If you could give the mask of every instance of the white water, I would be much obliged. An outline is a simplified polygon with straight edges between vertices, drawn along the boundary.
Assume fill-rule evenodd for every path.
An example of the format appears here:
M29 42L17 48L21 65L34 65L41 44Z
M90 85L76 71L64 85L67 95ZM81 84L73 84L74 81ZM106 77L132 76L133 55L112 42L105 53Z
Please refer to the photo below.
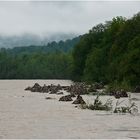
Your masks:
M0 138L12 138L16 139L25 138L32 138L34 139L47 138L104 138L108 139L109 138L140 138L140 115L135 116L128 114L126 115L112 114L108 112L100 111L84 110L73 107L76 105L70 104L73 102L58 102L59 98L64 95L54 95L38 93L33 93L29 91L23 91L28 86L32 86L37 81L40 85L47 84L45 85L52 84L70 85L72 81L64 80L0 80ZM92 102L90 101L96 97L91 96L82 96L88 102ZM131 96L140 99L140 94L134 94ZM50 100L46 100L45 97L54 97L55 99ZM105 100L111 97L103 96L105 97L101 97L102 100ZM136 101L136 102L140 109L140 101ZM115 101L113 97L111 98Z

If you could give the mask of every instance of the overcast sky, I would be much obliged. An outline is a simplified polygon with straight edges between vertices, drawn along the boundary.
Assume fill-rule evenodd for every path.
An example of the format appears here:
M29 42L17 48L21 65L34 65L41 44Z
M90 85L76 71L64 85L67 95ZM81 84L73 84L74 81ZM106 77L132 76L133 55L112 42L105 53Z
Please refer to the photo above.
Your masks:
M46 2L48 1L40 2L35 1L13 2L15 1L9 2L5 2L1 1L0 4L0 34L9 35L17 35L25 33L29 33L41 35L49 34L62 33L67 33L82 34L86 32L95 25L104 21L112 19L112 17L119 16L132 17L134 13L135 14L140 11L140 2L137 1L133 2L120 2L122 1L114 2L108 1L104 2L102 1L80 2L81 1L74 2L76 1L70 2Z

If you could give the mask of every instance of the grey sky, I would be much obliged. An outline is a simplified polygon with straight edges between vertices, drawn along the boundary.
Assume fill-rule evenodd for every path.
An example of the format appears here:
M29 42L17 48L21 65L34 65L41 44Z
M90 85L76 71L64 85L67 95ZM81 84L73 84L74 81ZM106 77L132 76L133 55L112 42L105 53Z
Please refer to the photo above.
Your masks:
M32 1L13 2L15 1L9 2L2 2L1 0L0 5L0 34L9 35L16 35L25 33L29 33L41 35L49 34L62 33L69 33L82 34L86 32L95 25L104 21L112 19L112 17L119 16L124 16L129 18L135 14L140 11L140 2L137 1L133 2L129 1L127 2L115 1L117 2L105 1L98 1L82 2L78 1L68 2L64 1L58 2L50 2L46 1L42 2Z

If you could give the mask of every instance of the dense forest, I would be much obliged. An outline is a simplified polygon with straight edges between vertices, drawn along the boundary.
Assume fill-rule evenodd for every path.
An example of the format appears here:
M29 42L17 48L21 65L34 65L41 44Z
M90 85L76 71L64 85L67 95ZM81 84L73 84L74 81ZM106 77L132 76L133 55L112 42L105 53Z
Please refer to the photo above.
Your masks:
M56 42L48 43L48 45L44 46L17 47L12 49L1 49L0 54L0 78L3 79L66 79L71 79L75 81L100 82L115 84L125 86L132 87L136 85L140 85L140 13L134 15L131 19L127 19L123 17L117 17L112 19L112 21L108 21L103 24L99 24L91 29L88 33L74 39L65 41Z
M91 82L95 81L100 82L98 81L102 81L106 83L112 83L119 84L123 86L134 86L138 84L140 84L140 13L134 15L131 19L127 19L122 17L117 17L112 19L112 21L109 21L104 24L100 24L92 28L89 32L89 33L84 35L79 42L75 47L73 53L73 79L76 80L82 80Z
M63 53L64 52L54 53L38 53L26 54L16 55L14 56L3 52L1 53L0 54L0 78L3 79L63 79L68 79L70 78L70 74L69 65L71 65L71 55Z
M71 77L71 62L72 58L71 52L73 48L78 42L80 40L80 36L69 40L56 42L54 41L46 45L40 46L17 47L13 48L5 49L6 48L1 48L0 53L0 79L70 79Z

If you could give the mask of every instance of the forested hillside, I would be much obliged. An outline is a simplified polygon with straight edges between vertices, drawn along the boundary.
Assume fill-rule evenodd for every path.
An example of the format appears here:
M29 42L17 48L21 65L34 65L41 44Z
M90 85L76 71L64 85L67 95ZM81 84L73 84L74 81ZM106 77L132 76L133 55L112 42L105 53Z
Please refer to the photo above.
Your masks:
M104 24L100 24L94 27L86 34L82 37L80 41L75 47L73 53L73 79L75 80L94 81L98 81L96 82L102 81L106 83L117 83L121 85L133 86L139 84L140 84L140 13L137 13L139 14L132 16L134 17L130 19L126 19L122 17L117 17L112 19L114 20L110 21L109 21Z
M58 43L54 41L50 43L49 43L45 46L35 46L21 47L17 47L10 49L6 49L2 48L0 52L0 78L3 79L70 79L72 58L71 57L71 52L73 48L80 39L80 36L73 39L64 41L59 41Z
M54 78L65 79L72 79L76 81L98 82L102 81L102 82L110 84L114 84L131 87L135 86L140 84L140 13L134 15L131 19L127 19L122 17L117 17L112 19L112 21L108 21L103 24L99 24L91 29L88 33L74 39L65 41L55 42L50 43L46 46L35 46L23 47L11 49L1 49L0 54L0 78L3 79L50 79Z
M61 40L64 40L71 39L75 36L77 35L70 33L55 33L49 34L45 33L44 35L29 33L22 33L17 35L15 34L16 35L12 34L14 35L6 34L8 35L0 33L0 48L7 48L22 47L22 46L27 47L32 45L35 46L40 46L44 45L45 46L50 42L56 41L57 42Z
M62 40L58 42L54 41L49 43L46 45L41 46L39 45L35 45L37 46L33 45L29 46L17 47L6 49L6 51L7 53L16 55L23 54L28 54L33 53L44 52L48 53L57 52L67 52L71 51L76 44L80 39L80 35L79 37L75 37L75 38L64 41L62 41ZM3 51L3 48L2 49Z

